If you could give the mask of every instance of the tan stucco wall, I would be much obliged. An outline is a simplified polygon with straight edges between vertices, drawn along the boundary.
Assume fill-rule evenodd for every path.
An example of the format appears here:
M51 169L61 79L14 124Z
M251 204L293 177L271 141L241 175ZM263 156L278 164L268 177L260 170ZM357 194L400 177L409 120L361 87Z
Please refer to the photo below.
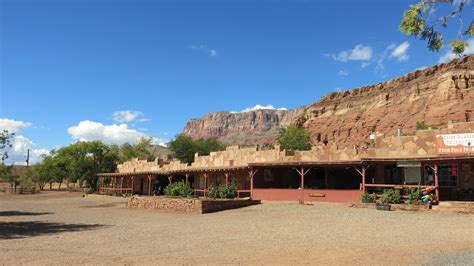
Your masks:
M194 168L219 167L232 166L246 166L250 163L267 162L317 161L356 161L362 158L402 158L432 156L436 156L435 138L437 134L466 133L470 133L474 132L474 122L451 124L446 128L438 130L429 130L417 131L411 134L405 134L399 137L395 136L390 136L386 137L382 134L375 133L376 137L372 144L367 135L367 145L364 147L339 147L335 144L330 144L326 146L313 146L310 151L305 151L289 152L281 149L278 145L272 150L259 150L255 147L240 148L237 146L228 146L225 151L213 152L208 156L200 156L196 154L194 163L190 166L175 160L165 163L157 159L151 162L136 159L125 162L117 166L118 172L162 171L187 170Z

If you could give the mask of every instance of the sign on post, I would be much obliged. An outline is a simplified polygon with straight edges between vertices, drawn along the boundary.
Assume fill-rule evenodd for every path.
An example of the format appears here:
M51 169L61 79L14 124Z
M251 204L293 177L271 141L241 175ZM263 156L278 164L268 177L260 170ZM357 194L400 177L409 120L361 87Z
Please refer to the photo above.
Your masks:
M463 134L454 134L436 135L436 148L438 154L467 154L474 153L474 133L467 133Z

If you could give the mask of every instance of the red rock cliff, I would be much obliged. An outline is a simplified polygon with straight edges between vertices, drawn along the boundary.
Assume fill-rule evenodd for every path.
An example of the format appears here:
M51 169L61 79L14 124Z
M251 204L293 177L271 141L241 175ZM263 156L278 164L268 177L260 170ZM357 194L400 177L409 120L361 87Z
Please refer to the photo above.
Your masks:
M231 113L227 112L211 113L200 119L193 119L188 122L183 132L194 138L204 138L215 137L232 144L251 144L272 142L278 133L280 127L292 124L303 126L311 131L314 143L322 142L326 140L331 143L348 146L368 143L370 132L381 132L387 135L395 135L398 127L404 132L412 132L416 130L416 124L422 122L428 125L445 126L450 122L465 122L474 121L474 54L453 61L447 64L442 64L413 72L386 82L341 92L330 93L311 105L288 111L276 110L259 110L243 113Z

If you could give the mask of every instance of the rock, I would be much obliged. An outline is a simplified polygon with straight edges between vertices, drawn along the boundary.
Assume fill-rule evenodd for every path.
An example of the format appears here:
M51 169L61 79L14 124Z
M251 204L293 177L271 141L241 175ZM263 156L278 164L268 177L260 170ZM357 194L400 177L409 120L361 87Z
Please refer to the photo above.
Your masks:
M453 123L474 121L474 54L446 63L413 72L386 82L346 91L330 93L311 105L287 111L283 110L258 110L242 113L219 112L209 114L202 118L188 121L183 132L195 139L215 137L229 144L248 144L271 143L276 139L280 128L291 124L303 126L312 132L313 144L319 144L326 140L331 144L343 145L349 147L353 145L366 145L370 143L369 135L373 132L387 136L393 136L397 134L397 127L405 134L415 132L417 123L423 123L447 128Z

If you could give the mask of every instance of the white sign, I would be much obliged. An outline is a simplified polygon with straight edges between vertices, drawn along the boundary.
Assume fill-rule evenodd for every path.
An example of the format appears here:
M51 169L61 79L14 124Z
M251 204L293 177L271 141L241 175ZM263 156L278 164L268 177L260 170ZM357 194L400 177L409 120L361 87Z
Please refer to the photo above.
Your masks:
M465 154L474 153L474 133L467 133L463 134L454 134L436 135L436 146L438 154Z

